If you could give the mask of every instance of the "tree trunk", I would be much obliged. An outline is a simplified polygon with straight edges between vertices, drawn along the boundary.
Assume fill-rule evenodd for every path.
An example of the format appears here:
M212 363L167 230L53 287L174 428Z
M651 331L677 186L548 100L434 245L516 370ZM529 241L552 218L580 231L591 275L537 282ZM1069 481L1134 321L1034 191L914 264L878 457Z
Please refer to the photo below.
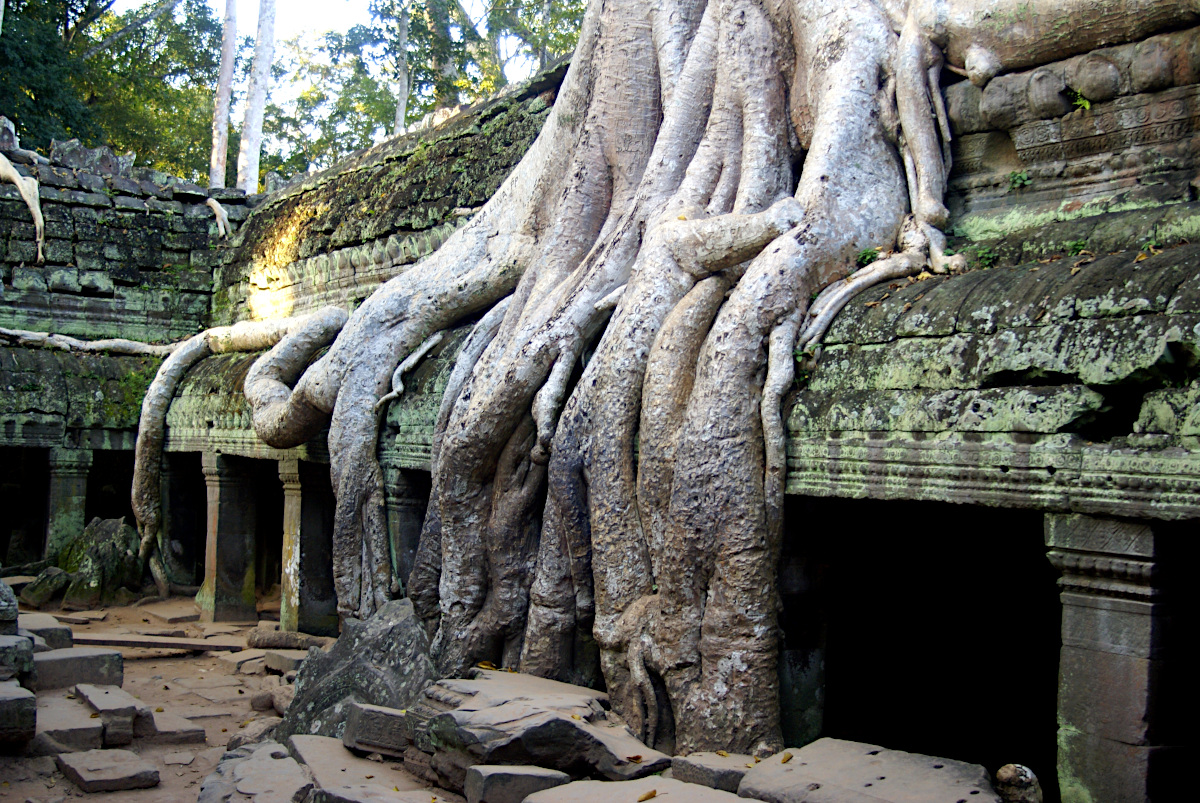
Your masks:
M233 74L236 60L237 40L236 0L227 0L223 26L222 50L218 86L214 104L212 153L210 163L210 174L209 187L214 188L222 188L226 186L226 165L228 150L230 107Z
M238 164L237 186L248 193L258 192L263 120L271 79L270 71L274 50L274 36L275 0L260 0L256 46L249 89L246 102Z
M397 86L396 92L397 100L393 132L394 137L406 130L406 121L407 107L410 91L410 76L407 53L407 48L410 18L407 7L402 5L397 23L397 33L395 47L398 54L396 60Z
M251 402L257 432L281 449L313 438L328 415L332 481L337 494L333 570L342 617L368 617L391 595L391 571L377 443L380 399L401 392L398 367L439 331L484 312L456 361L434 431L431 499L408 592L429 630L439 671L457 675L483 659L545 676L606 685L615 708L641 737L661 749L763 752L779 747L775 571L783 532L784 432L780 403L793 375L793 353L813 292L850 273L859 250L896 252L862 281L940 265L948 135L938 89L941 50L963 50L963 34L929 22L932 3L886 0L597 0L588 6L574 59L543 129L525 158L488 203L439 250L384 285L354 312L325 356L308 366L316 341L291 333L258 363ZM1052 27L1021 31L1029 42L1058 34ZM826 319L835 293L819 298L816 318Z

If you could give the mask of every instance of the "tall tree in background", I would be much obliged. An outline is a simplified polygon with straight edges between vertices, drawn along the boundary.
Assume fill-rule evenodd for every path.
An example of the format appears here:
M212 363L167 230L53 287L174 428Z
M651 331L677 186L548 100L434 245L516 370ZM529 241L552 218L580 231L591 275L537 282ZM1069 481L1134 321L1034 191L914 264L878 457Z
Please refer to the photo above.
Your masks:
M259 170L261 153L263 121L271 78L271 67L274 56L274 36L275 0L260 0L257 36L249 90L247 95L238 163L238 173L237 186L249 193L257 192L259 181Z
M230 108L233 77L237 51L237 33L236 0L226 0L226 8L224 17L220 69L217 91L214 103L212 130L212 151L210 161L209 187L224 187L226 183L226 167L228 148Z

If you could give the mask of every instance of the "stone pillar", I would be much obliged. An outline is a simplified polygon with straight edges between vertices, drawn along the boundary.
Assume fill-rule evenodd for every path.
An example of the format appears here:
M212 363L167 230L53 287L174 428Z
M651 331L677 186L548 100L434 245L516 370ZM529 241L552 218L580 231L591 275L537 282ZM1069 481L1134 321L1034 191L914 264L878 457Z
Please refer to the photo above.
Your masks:
M283 569L280 625L282 630L307 632L316 635L338 635L337 606L332 577L332 529L334 500L330 485L328 468L293 460L280 460L279 475L284 488L283 539Z
M399 595L405 591L414 562L428 501L428 494L421 491L420 485L411 479L409 470L385 466L385 496L386 514L389 531L393 572L393 595Z
M85 514L88 474L92 461L92 451L85 449L70 449L52 448L49 453L49 485L46 540L44 554L48 558L56 556L70 542L81 535L86 525Z
M197 600L203 621L257 622L255 588L255 542L256 508L252 484L237 468L235 459L212 453L203 453L202 462L207 490L207 517L205 575Z
M1063 803L1082 801L1144 801L1169 799L1179 752L1173 747L1172 707L1183 703L1170 697L1170 610L1162 592L1160 554L1163 540L1150 524L1074 515L1046 515L1045 538L1052 564L1061 572L1062 630L1058 701L1058 774Z

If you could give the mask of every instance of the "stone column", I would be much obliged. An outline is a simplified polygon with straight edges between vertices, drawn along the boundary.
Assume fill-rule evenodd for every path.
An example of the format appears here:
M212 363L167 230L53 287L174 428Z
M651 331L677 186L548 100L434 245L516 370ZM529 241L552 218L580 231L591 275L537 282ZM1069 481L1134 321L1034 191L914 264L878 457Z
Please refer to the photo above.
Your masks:
M280 460L279 475L284 488L283 539L283 570L280 624L282 630L303 632L319 635L338 635L337 605L332 578L332 522L334 503L329 481L328 468L293 460Z
M1162 538L1150 524L1074 515L1046 515L1045 538L1052 564L1061 571L1062 631L1058 702L1058 773L1063 802L1165 800L1175 772L1172 763L1179 755L1172 747L1171 707L1183 702L1169 698L1170 619L1160 580Z
M256 508L253 488L244 475L237 470L236 460L215 453L203 453L202 462L207 490L207 517L205 575L197 600L203 621L257 622L255 590L255 542Z
M385 466L385 502L391 549L393 572L393 593L398 594L405 591L414 562L429 496L419 490L419 486L410 479L408 470Z
M56 556L66 545L81 535L86 525L85 514L88 474L92 461L92 451L85 449L70 449L52 448L49 453L49 484L46 540L44 554L48 558Z

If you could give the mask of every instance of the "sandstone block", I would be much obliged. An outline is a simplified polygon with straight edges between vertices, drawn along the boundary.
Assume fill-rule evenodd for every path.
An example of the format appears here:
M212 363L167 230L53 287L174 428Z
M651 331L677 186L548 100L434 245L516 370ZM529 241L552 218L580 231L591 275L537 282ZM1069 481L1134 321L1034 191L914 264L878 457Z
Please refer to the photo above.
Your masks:
M389 790L412 791L424 789L424 785L404 770L399 762L371 761L354 755L336 738L311 735L294 735L287 740L290 754L306 766L319 787L329 789L347 785L374 784Z
M146 730L152 729L152 733L146 733L147 738L152 738L156 743L171 744L181 744L204 743L206 739L204 728L181 716L168 712L161 712L155 711L150 714L149 720L151 724ZM138 732L137 736L142 736L142 732Z
M73 646L73 636L70 627L62 623L52 615L43 613L20 613L18 621L19 627L43 638L51 649L63 649Z
M34 655L32 641L19 635L0 636L0 681L4 681L29 674L33 667L33 659Z
M427 791L398 791L375 784L353 784L327 789L314 789L306 803L428 803L432 795Z
M89 793L149 788L159 784L158 770L132 752L124 750L91 750L86 752L59 754L57 761L59 768L67 778L82 790Z
M34 738L36 730L36 700L33 694L20 686L16 679L0 682L0 747L9 747L26 743Z
M882 803L927 803L968 799L976 803L1001 803L990 783L987 771L981 766L951 760L887 749L873 745L823 737L803 748L787 750L763 760L747 771L738 789L738 796L755 798L772 803L802 803L814 800L813 791L819 788L822 800L868 801Z
M103 742L105 747L129 745L133 740L135 719L140 716L148 721L151 717L151 713L147 705L116 686L100 686L89 684L78 684L75 689L76 695L82 699L98 713L104 726Z
M468 769L464 789L468 803L520 803L536 792L570 783L571 777L561 771L529 766L478 765Z
M275 688L271 690L272 706L277 714L284 717L293 700L295 695L294 686L288 685L283 685Z
M649 777L622 782L578 781L537 792L525 798L525 803L613 803L617 801L632 801L661 798L665 801L686 801L690 803L729 803L739 800L739 795L661 777ZM822 801L842 803L842 798L821 798ZM876 803L857 797L853 803ZM655 793L652 798L644 797L651 793ZM845 803L851 803L847 797Z
M343 742L346 747L367 752L377 752L402 758L405 751L412 743L411 736L411 728L407 718L407 712L403 710L354 702L350 704L343 736Z
M18 621L19 616L17 600L14 591L6 582L0 581L0 636L15 635L19 626Z
M306 650L280 649L274 649L265 651L265 661L267 669L282 673L297 670L308 654Z
M110 649L91 647L73 647L64 649L53 650L35 655L33 678L30 688L36 690L66 688L82 683L120 687L123 682L123 660L120 652Z
M227 745L227 750L234 750L244 746L254 744L259 742L271 733L281 720L277 717L272 716L253 720L231 738Z
M37 755L53 755L64 752L83 751L102 748L103 724L99 717L93 718L93 711L80 701L68 698L62 694L43 694L37 701L35 739L30 751Z
M749 755L731 754L723 756L713 752L700 752L684 756L677 756L672 759L672 775L675 779L685 782L736 793L743 777L754 760Z
M17 635L30 641L34 653L45 652L51 649L42 637L27 630L19 629Z

